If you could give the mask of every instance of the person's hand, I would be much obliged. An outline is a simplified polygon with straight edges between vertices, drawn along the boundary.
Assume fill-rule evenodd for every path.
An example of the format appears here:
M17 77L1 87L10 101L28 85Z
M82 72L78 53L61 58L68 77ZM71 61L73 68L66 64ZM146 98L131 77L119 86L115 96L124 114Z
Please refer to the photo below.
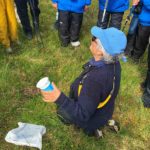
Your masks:
M87 10L88 12L89 7L86 5L84 8L85 13Z
M137 6L140 1L141 0L133 0L132 5L136 6L136 4Z
M43 101L48 102L55 102L58 98L60 96L61 92L52 81L52 85L54 89L52 90L54 91L50 91L46 92L41 90L41 93L43 97Z
M52 7L56 9L58 8L57 5L57 3L52 3Z

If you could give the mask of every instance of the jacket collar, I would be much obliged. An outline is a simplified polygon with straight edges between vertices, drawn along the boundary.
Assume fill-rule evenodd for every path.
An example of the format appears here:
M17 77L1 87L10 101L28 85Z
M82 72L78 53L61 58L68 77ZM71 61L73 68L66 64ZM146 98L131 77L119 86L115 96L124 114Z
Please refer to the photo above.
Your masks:
M95 61L93 57L89 62L89 63L91 66L100 67L105 65L104 61L103 60Z

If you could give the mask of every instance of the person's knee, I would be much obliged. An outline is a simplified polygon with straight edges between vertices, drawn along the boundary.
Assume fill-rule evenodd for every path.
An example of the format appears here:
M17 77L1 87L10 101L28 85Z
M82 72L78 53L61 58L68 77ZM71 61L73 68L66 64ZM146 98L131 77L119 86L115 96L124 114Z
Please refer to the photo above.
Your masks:
M120 30L121 26L121 24L123 16L124 13L113 13L111 14L110 27L114 27Z

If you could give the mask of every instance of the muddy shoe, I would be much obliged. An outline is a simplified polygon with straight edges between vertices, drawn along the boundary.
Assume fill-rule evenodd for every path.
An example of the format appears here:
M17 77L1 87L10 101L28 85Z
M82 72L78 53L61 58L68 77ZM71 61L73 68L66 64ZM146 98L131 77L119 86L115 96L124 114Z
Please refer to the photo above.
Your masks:
M118 133L120 131L120 127L119 123L112 119L108 121L108 126L110 130L116 133Z
M102 139L104 136L102 130L96 129L94 133L94 136L98 139Z

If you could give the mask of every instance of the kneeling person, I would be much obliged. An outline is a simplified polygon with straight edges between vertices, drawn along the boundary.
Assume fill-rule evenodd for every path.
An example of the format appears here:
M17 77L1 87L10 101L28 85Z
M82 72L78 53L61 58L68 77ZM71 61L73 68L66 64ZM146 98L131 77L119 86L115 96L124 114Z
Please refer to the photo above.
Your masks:
M53 83L54 90L50 92L46 92L42 91L42 94L46 102L55 102L58 106L58 113L64 121L75 125L83 129L89 135L93 135L99 133L99 129L105 126L112 117L114 110L115 100L119 90L121 73L121 67L119 62L118 57L124 50L126 46L126 38L125 34L121 31L115 28L102 29L98 27L93 27L91 31L93 37L91 43L90 48L93 58L89 62L84 65L84 69L80 76L76 78L76 79L71 86L70 96L68 97L56 87L57 86Z

